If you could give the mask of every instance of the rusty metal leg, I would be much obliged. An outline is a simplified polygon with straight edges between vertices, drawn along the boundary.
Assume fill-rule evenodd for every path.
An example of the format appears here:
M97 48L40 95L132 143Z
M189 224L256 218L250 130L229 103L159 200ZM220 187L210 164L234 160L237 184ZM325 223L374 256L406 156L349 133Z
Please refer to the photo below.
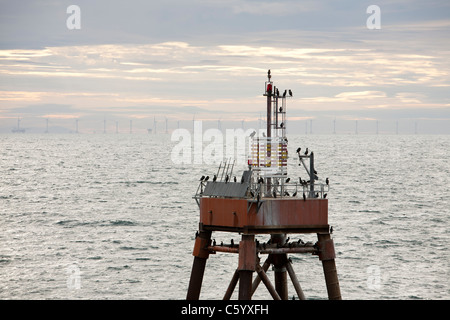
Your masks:
M256 265L256 270L258 274L259 277L265 285L274 300L281 300L280 296L279 295L276 290L271 283L264 270L258 265Z
M286 271L285 265L287 261L287 254L272 254L272 261L274 265L275 285L276 290L282 300L288 300L287 272ZM271 237L272 243L276 243L282 245L283 245L287 237L283 234L272 234Z
M254 282L253 280L252 289L252 295L254 294L261 281L261 279L258 271L258 276L256 276ZM262 267L262 271L263 270L265 274L269 268L271 263L269 258L267 258L264 263ZM258 267L258 263L256 266Z
M223 300L230 300L231 297L239 279L239 271L237 268L236 271L235 271L232 279L224 296Z
M286 268L293 284L299 299L301 300L305 300L305 297L303 291L297 278L294 271L290 260L288 258L288 260L286 264Z
M201 231L196 238L193 252L194 258L188 290L187 295L187 300L199 300L200 294L206 263L209 256L209 252L206 247L209 245L211 237L211 231Z
M328 297L331 300L342 300L340 289L337 273L335 262L335 256L334 243L329 233L325 234L318 234L319 258L322 262L326 284L327 287Z
M256 266L256 245L254 239L254 235L249 235L243 234L242 239L239 244L239 268L238 266L239 274L239 300L251 300L252 292L252 276Z

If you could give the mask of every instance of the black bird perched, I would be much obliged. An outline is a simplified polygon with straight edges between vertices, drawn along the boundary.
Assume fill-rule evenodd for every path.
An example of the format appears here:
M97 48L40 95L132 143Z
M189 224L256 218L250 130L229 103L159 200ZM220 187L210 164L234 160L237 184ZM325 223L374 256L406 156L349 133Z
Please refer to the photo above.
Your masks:
M290 88L289 90L289 94L292 98L292 92Z
M288 237L285 242L286 245L289 241L291 239L289 238L291 237Z
M213 181L214 183L217 179L217 176L215 175L214 174Z
M297 194L297 191L295 191L293 195L294 198Z
M276 95L279 96L280 95L279 92L278 87L276 90Z
M284 194L286 196L290 196L289 192L287 191L285 191Z
M273 197L276 198L276 193L277 192L273 191Z
M231 239L231 247L235 246L234 245L234 241L235 240Z
M200 179L200 181L203 181L205 178L204 174Z
M279 109L279 112L283 112L281 111L283 110L281 106Z
M204 179L205 182L209 180L209 176L206 176L205 181Z
M199 234L198 231L196 231L195 238L197 238Z
M297 148L296 152L299 153L301 151L301 147Z
M303 200L306 201L306 196L304 192L303 195Z
M269 68L268 73L268 75L271 75L271 72Z
M284 123L281 123L280 126L282 129L284 125Z
M260 199L260 195L258 192L257 197L257 201L259 204Z
M304 154L305 155L307 155L309 151L308 152L308 148L306 148L306 150Z
M216 241L217 240L213 239L213 246L216 246Z
M330 230L330 234L334 233L333 232L333 227L331 225Z
M290 178L287 178L285 182L288 183L290 180Z
M227 183L229 179L229 177L230 176L226 175L225 182Z
M242 176L241 180L241 184L244 183L244 176Z
M324 200L327 196L326 192L323 196Z
M286 97L287 91L286 89L283 94L283 98Z
M234 178L234 182L237 182L237 179L235 175Z
M329 178L326 178L326 184L329 185Z

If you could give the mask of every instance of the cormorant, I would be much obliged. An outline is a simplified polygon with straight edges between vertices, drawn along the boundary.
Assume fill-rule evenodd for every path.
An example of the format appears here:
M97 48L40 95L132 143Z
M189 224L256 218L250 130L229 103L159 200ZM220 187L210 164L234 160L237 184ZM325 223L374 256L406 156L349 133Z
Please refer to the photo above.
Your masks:
M303 200L306 201L306 196L304 192L303 195Z
M241 180L241 184L244 183L244 176L242 176Z
M205 182L209 180L209 176L206 176L205 181L204 179Z
M299 153L301 151L301 147L297 148L296 152Z
M231 239L231 247L235 246L234 245L234 241L235 240Z
M214 174L213 181L214 183L217 179L217 176L215 175Z
M290 88L289 90L289 94L292 98L292 92Z
M276 193L277 192L273 191L273 197L276 198Z
M203 181L205 178L204 174L200 179L200 181Z
M286 89L283 94L283 98L286 97L287 91Z
M306 148L306 150L304 154L306 156L308 153L308 148Z
M282 107L280 107L279 110L279 112L282 112Z
M329 185L329 178L326 178L326 184Z
M227 183L229 179L229 177L230 176L226 175L225 182Z
M216 241L217 240L213 239L213 246L216 246Z
M290 180L290 178L287 178L285 182L288 183Z
M234 182L237 182L237 179L235 175L234 178Z
M326 192L323 196L324 200L327 196Z
M294 198L297 194L297 191L295 191L293 195Z

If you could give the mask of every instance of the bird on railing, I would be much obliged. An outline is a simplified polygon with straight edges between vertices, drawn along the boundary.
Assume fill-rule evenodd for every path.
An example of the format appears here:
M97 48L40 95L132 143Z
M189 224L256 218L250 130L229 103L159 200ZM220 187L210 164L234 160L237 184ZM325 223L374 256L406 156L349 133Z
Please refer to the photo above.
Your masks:
M329 178L326 178L326 184L329 185Z
M301 151L301 147L297 148L296 152L299 153Z
M292 98L292 92L290 88L289 90L289 94Z
M215 176L214 174L213 181L214 182L216 182L217 178L216 174Z
M303 195L303 200L306 201L306 196L304 192Z
M237 180L236 176L234 176L234 177L234 181L236 184Z
M285 182L285 183L289 183L290 179L291 178L287 178Z
M204 174L200 179L200 181L203 181L205 178Z
M306 150L304 154L306 156L307 155L309 151L308 152L308 148L306 148Z
M295 197L297 195L297 191L296 190L292 196Z

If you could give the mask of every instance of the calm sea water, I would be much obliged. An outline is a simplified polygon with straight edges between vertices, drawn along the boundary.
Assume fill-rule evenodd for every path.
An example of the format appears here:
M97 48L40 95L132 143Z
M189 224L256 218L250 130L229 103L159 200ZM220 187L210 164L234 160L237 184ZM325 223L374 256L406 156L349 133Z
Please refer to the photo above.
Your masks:
M198 227L198 208L193 198L201 174L214 174L217 165L175 165L171 160L172 143L169 135L50 135L0 135L0 299L185 299L193 259L192 255L195 233ZM315 152L316 165L321 179L330 178L332 189L329 193L329 221L335 230L333 234L337 254L336 261L343 299L450 299L450 258L449 254L450 196L450 136L400 135L396 136L372 135L306 135L289 137L289 151L292 156L298 146L308 147ZM237 255L218 253L208 259L201 299L221 299L237 265ZM321 264L315 255L291 255L295 271L308 299L323 299L327 297ZM239 240L239 235L220 232L212 234L217 241ZM289 176L306 175L298 170L295 157L289 161ZM292 240L316 241L315 235L291 235ZM271 298L261 285L255 295L256 300ZM290 294L295 292L291 285Z

